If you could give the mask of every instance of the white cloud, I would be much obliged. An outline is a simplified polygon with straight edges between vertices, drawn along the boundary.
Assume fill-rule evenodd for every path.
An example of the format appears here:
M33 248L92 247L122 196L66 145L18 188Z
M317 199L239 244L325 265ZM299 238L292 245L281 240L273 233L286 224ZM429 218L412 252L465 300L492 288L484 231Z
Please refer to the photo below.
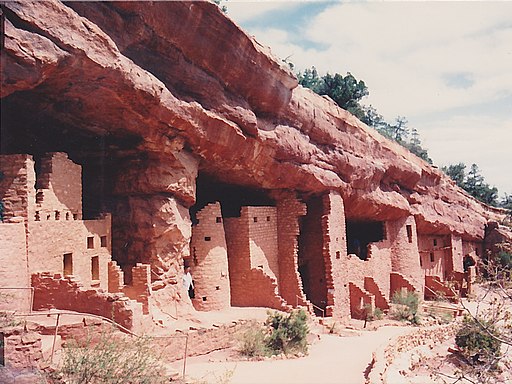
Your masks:
M478 165L487 183L498 187L500 194L507 193L512 193L512 173L510 164L512 164L512 152L510 148L512 141L512 117L507 120L473 114L454 116L444 121L439 121L421 124L417 124L423 138L423 143L428 149L430 155L438 165L455 164L461 162L465 163L469 167L473 162Z
M270 46L274 54L282 58L292 55L290 59L299 70L315 65L320 72L352 72L356 78L364 80L370 90L370 97L363 102L373 105L389 121L398 115L406 116L413 127L418 129L435 161L439 163L476 162L489 183L497 185L502 192L512 192L510 171L506 165L512 163L505 144L512 141L512 106L503 105L512 98L512 2L367 2L363 3L334 3L299 28L290 30L290 19L266 29L263 23L250 30L262 44ZM495 104L498 115L490 115L481 106ZM460 86L452 79L467 79L465 86ZM470 112L466 116L454 115L462 110ZM268 3L287 7L291 3ZM252 18L251 25L257 25L256 18ZM310 43L300 45L301 39ZM254 11L246 8L247 14ZM430 123L424 122L430 116Z
M221 3L229 9L227 15L238 23L248 22L247 21L258 18L267 13L281 9L285 9L297 6L297 1L289 0L270 1L240 0L229 0L229 1Z

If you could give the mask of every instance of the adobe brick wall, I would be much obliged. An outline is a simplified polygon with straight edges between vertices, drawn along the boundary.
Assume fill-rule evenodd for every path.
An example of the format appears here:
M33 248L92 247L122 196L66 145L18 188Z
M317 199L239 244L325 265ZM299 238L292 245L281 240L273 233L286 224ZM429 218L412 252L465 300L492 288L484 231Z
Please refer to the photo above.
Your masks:
M140 326L143 314L142 304L128 298L121 294L112 294L98 290L85 288L77 281L69 277L64 277L47 273L38 273L32 275L32 285L35 289L34 296L34 310L41 310L54 308L64 310L68 310L99 315L113 320L126 328L134 330Z
M279 290L280 294L286 302L293 305L306 303L306 298L303 292L302 282L298 270L298 237L300 233L299 222L300 217L306 215L306 205L298 200L293 193L287 193L280 196L277 200L277 226L279 262ZM299 300L296 299L299 295Z
M0 310L20 310L26 313L30 308L30 290L11 290L1 289L4 287L30 287L30 281L27 266L27 256L26 243L25 224L21 218L20 222L0 223Z
M197 219L200 221L192 228L191 249L191 272L194 281L196 298L192 300L194 307L198 310L206 311L211 310L221 310L230 307L231 295L228 261L228 255L225 235L220 203L209 204L197 213Z
M17 217L28 218L35 203L35 192L34 187L36 180L34 168L34 161L30 155L22 154L17 154L13 155L0 155L0 170L4 176L0 180L0 199L4 206L4 222L9 222L12 218Z
M150 271L151 273L150 265L146 264L138 264L132 268L132 279L131 284L123 287L121 291L129 298L138 302L142 304L143 314L149 314L149 298L151 295L151 278Z

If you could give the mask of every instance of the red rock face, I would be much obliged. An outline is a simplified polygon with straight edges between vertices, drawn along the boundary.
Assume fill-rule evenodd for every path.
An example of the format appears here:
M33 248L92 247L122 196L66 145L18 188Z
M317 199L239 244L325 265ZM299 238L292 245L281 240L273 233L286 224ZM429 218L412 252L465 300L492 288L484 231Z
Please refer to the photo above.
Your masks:
M384 221L414 216L418 232L425 234L457 234L468 240L483 240L485 224L489 218L499 218L501 214L482 205L457 188L449 178L396 144L384 138L330 101L298 86L294 76L253 39L245 34L214 5L208 2L120 2L106 3L45 1L5 3L5 48L2 52L2 153L38 153L61 150L83 166L85 195L90 197L83 208L93 213L106 209L113 212L113 255L122 265L149 261L160 280L179 275L179 260L189 255L190 225L188 210L196 201L196 178L199 173L221 182L266 191L291 190L306 198L333 190L342 195L347 219L368 219Z

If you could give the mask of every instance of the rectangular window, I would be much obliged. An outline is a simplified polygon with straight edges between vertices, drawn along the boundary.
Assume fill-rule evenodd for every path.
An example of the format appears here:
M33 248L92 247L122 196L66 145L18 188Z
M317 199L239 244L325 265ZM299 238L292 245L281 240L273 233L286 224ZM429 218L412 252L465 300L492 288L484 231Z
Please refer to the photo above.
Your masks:
M437 239L433 239L433 246L437 246Z
M435 256L433 252L430 252L430 262L433 263L435 262Z
M107 247L107 236L101 236L100 239L100 246L103 247Z
M216 223L221 223L222 222L222 218L220 217L216 217Z
M63 272L64 276L72 275L73 273L73 266L72 253L67 253L63 255Z
M94 247L94 237L87 237L87 248L89 249L93 249Z
M423 259L421 255L420 255L419 259L420 265L420 267L423 267Z
M268 222L271 221L271 217L269 216L267 216L266 219Z
M59 211L55 211L55 220L60 220L60 213Z
M258 222L258 218L256 217L253 218L254 223L257 223Z
M206 241L211 241L211 237L208 236L203 239Z
M99 257L97 256L93 256L91 259L91 275L92 280L98 280L100 279L99 274Z
M409 244L410 243L412 243L412 226L410 225L406 225L406 230Z

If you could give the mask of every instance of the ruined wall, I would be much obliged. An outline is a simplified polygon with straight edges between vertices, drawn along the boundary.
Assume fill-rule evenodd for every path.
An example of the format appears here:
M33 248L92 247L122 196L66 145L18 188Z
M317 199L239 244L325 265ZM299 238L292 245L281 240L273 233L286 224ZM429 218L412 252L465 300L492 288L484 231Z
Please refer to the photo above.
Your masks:
M250 206L241 208L241 217L249 222L249 234L250 252L251 268L256 268L261 269L267 275L274 279L279 280L278 245L277 218L277 211L275 207L255 207Z
M50 218L57 220L58 218L70 220L70 214L74 220L81 219L82 211L82 167L69 159L67 154L60 152L45 154L37 163L37 175L36 214L42 220Z
M26 220L33 214L33 208L35 204L35 192L34 187L36 180L34 165L34 161L30 155L22 154L17 155L0 155L0 170L2 173L0 180L0 200L3 205L3 221L8 222L15 217L20 217Z
M266 207L242 207L240 218L224 218L224 226L228 251L229 275L231 286L231 306L266 306L271 308L282 309L286 308L286 304L279 294L278 282L270 266L277 266L277 253L269 255L270 259L262 252L263 247L256 247L250 236L251 230L257 237L261 246L265 240L276 245L268 244L264 245L265 249L277 250L277 230L272 222L272 217L276 222L276 212L267 210ZM265 212L263 226L260 221L254 222L254 214L258 212ZM272 212L270 223L266 225L267 212ZM269 228L275 228L275 233L268 233Z
M277 227L279 260L279 290L280 294L286 302L293 305L300 304L304 304L306 299L302 287L302 282L298 270L298 237L300 233L299 224L300 217L306 215L306 205L297 200L293 193L287 193L277 199Z
M195 285L195 293L196 297L193 301L194 307L199 310L218 310L229 308L231 298L227 248L222 217L220 203L209 204L197 213L198 223L192 228L191 251L192 257L190 261L191 271Z
M81 283L75 279L70 277L64 277L47 273L33 274L31 284L35 288L34 301L34 310L41 310L54 308L59 309L86 313L90 313L112 319L119 324L136 332L141 325L143 313L142 304L121 295L114 295L83 287Z

